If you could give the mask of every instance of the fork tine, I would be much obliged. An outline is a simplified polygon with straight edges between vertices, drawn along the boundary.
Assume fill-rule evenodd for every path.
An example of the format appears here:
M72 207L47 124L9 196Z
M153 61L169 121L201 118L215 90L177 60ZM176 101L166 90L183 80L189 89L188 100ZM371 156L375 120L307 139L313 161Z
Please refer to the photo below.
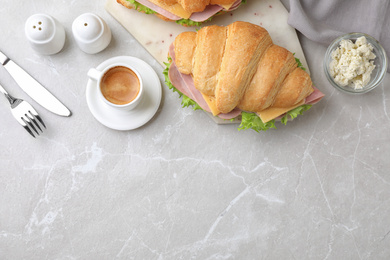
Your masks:
M32 106L29 111L33 116L33 117L37 118L40 123L46 128L46 127L43 121L36 111Z
M37 114L38 115L34 115L45 128L46 128L46 127L43 121L39 115Z
M34 134L32 132L27 125L22 126L25 128L28 133L30 133L31 136L35 138Z
M28 124L28 126L34 130L37 135L39 135L38 131L36 129L31 121L31 120L26 113L25 116L27 118L22 118L23 121L27 124Z
M36 118L34 114L33 114L29 111L31 115L31 117L28 115L30 119L41 132L43 132L41 128L36 120Z

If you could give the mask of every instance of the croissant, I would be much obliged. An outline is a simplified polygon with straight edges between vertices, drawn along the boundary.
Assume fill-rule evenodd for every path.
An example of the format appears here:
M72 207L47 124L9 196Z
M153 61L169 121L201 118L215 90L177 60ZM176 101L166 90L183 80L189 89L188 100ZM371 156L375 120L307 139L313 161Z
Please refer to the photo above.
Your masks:
M174 64L169 71L169 79L175 87L186 93L202 106L202 97L207 104L205 110L211 112L215 115L225 115L237 111L253 112L261 115L262 111L272 111L271 116L267 116L264 121L269 121L289 110L305 103L306 99L315 92L315 97L310 98L311 104L318 101L324 96L318 89L314 88L310 76L306 71L299 67L293 54L285 48L274 44L267 30L260 26L246 22L237 21L227 26L219 26L215 25L204 27L196 32L184 32L178 35L171 46L169 54ZM188 91L177 85L182 85L176 77L182 77L186 86L194 84L195 90ZM201 95L194 93L198 91Z

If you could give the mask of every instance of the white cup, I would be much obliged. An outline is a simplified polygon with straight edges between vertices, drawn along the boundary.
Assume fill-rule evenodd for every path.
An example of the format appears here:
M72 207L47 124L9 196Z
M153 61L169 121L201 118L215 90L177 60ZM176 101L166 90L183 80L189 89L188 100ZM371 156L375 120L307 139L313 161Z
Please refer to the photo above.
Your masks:
M116 63L109 66L100 71L92 67L88 72L88 77L97 82L98 94L102 101L112 107L123 110L133 110L141 101L144 93L143 86L143 82L139 72L129 65L120 63Z
M94 54L99 52L103 50L108 46L111 41L112 36L111 31L109 27L103 19L97 15L92 13L84 13L75 19L72 24L72 32L75 40L80 49L86 53L90 54Z
M66 36L64 28L56 19L48 15L44 14L35 14L28 18L25 24L25 34L32 48L38 53L44 55L50 55L60 52L64 46Z

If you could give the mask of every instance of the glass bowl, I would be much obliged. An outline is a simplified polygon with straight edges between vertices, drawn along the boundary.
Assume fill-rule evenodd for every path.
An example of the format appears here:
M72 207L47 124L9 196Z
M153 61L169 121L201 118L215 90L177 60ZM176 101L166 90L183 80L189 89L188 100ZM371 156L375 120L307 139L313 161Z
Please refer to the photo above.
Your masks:
M381 84L385 77L387 69L388 64L387 57L385 51L378 41L372 37L366 34L362 33L349 33L335 39L329 46L325 54L323 65L325 74L327 78L331 85L337 89L347 93L356 94L361 94L366 93L374 89ZM342 40L350 40L354 43L358 37L360 37L363 36L367 39L367 43L370 43L373 47L373 53L377 56L374 60L375 69L372 71L370 80L367 85L360 89L356 89L350 86L341 86L335 82L330 72L329 66L332 60L332 52L339 47Z

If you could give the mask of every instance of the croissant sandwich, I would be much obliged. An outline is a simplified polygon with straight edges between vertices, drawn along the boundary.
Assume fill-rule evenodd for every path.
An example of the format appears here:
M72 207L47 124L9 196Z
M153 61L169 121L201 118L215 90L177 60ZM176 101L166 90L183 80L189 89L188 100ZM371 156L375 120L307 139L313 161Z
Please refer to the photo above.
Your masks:
M183 97L182 106L195 106L223 119L229 120L237 118L242 121L239 129L247 129L251 128L257 131L275 128L275 119L280 119L285 125L289 117L293 118L307 110L324 96L318 89L314 87L310 77L293 54L284 48L274 44L268 32L262 27L246 22L237 21L225 27L215 25L204 27L196 32L184 32L178 35L169 48L169 63L165 63L167 67L164 72L167 85Z
M173 21L184 26L199 26L204 22L209 20L216 15L236 9L247 0L117 0L117 2L130 9L134 9L147 14L155 14L160 18L167 21Z

